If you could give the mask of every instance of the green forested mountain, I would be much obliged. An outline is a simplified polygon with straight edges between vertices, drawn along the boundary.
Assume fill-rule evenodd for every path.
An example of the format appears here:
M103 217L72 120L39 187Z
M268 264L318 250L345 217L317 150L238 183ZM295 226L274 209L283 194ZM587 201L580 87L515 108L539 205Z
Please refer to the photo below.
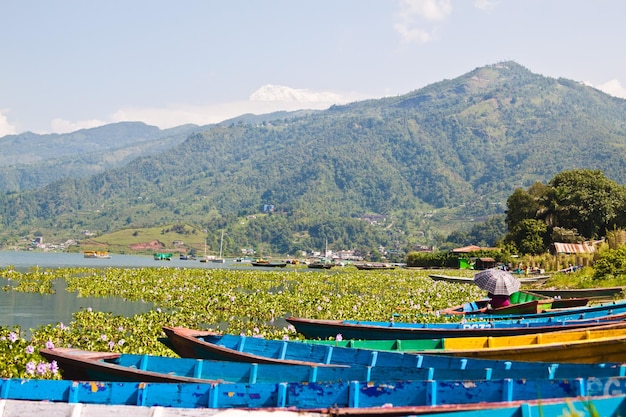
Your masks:
M517 188L549 180L560 171L577 168L598 169L617 183L626 183L626 102L574 81L539 76L512 61L478 68L455 79L443 81L401 96L359 102L291 117L233 121L191 134L181 145L160 153L135 159L131 164L87 178L63 179L33 192L5 194L0 201L2 235L65 231L68 236L83 229L105 232L123 228L182 223L197 225L213 236L224 228L236 246L269 247L273 252L290 253L297 249L321 249L326 239L332 249L375 249L378 245L405 250L417 243L432 244L438 233L448 233L505 210L506 199ZM263 213L264 205L273 205L273 212ZM362 219L376 220L375 227Z
M0 191L8 191L12 192L36 189L63 178L76 178L87 177L111 168L122 166L139 156L158 153L176 146L183 142L190 133L200 128L191 124L164 130L138 122L122 122L95 128L85 129L66 134L46 134L42 135L29 132L17 135L8 135L0 138Z

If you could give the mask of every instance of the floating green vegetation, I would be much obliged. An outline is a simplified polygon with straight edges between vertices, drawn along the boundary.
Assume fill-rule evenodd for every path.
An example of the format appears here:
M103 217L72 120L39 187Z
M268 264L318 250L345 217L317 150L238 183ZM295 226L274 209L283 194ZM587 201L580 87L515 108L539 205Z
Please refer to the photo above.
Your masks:
M0 376L51 377L53 368L32 371L33 362L37 366L42 360L37 351L47 345L103 351L177 356L157 339L164 337L161 326L178 326L209 329L236 334L252 335L275 339L297 339L302 337L283 319L293 316L321 319L345 319L406 322L438 322L461 319L439 317L435 311L486 296L477 286L434 281L427 276L430 271L401 269L378 271L359 271L353 268L334 269L330 271L312 271L304 269L290 269L271 271L159 267L155 268L68 268L32 271L21 273L9 268L0 271L0 276L11 279L21 291L40 292L43 287L54 291L53 282L60 279L67 282L67 290L84 297L119 297L133 301L141 300L155 304L154 310L130 317L117 316L88 308L74 313L71 323L44 326L31 330L32 338L27 342L20 336L20 329L0 329ZM32 353L26 353L27 346L32 346Z

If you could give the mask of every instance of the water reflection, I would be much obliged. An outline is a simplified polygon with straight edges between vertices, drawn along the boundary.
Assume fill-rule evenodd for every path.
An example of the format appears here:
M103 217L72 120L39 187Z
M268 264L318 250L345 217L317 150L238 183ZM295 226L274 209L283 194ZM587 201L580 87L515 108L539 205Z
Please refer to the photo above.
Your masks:
M65 280L54 280L53 282L56 294L25 293L12 291L1 291L0 296L0 326L10 326L19 325L23 331L37 328L42 325L50 324L55 325L60 322L67 324L72 320L72 313L91 307L95 311L110 312L114 314L129 317L133 315L148 311L154 307L152 303L128 301L118 297L97 298L93 297L78 297L76 293L67 292L67 284ZM16 283L4 278L0 278L0 286L10 285L14 287Z

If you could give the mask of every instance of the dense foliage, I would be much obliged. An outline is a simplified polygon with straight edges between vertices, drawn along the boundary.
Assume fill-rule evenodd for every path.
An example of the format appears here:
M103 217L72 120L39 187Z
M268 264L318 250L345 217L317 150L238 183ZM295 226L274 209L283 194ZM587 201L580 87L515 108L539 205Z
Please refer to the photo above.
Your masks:
M66 279L69 292L77 292L77 296L120 297L129 300L143 300L155 304L154 310L131 317L116 316L89 308L74 313L72 322L43 326L32 330L33 337L27 341L19 328L0 328L0 377L59 378L58 368L45 362L37 352L43 347L60 346L100 351L177 356L157 339L163 337L162 326L180 326L194 328L209 328L230 333L277 339L296 339L303 338L283 319L289 316L318 318L388 320L411 322L445 322L434 311L484 296L484 292L474 286L462 286L429 280L426 271L395 270L391 271L361 271L347 267L327 273L293 269L270 272L215 269L141 268L67 268L52 270L35 270L21 274L10 267L0 271L0 276L8 277L19 285L4 290L32 292L48 291L56 279Z
M372 254L381 246L405 254L417 244L431 245L440 240L439 235L467 229L493 215L502 214L505 200L516 188L547 180L563 170L578 168L601 170L607 177L624 184L624 151L626 102L575 82L539 76L510 61L477 69L456 79L443 81L402 96L360 102L294 117L249 123L242 120L190 135L183 144L162 153L137 159L131 164L87 178L61 180L34 192L8 194L0 197L0 239L9 242L9 236L30 236L35 230L75 238L84 228L102 233L129 227L143 227L183 222L196 225L216 235L222 230L241 236L238 245L265 246L273 253L291 253L296 249L319 250L327 241L330 249L362 249ZM526 243L530 251L539 246L541 231ZM273 207L273 213L258 221L245 221L262 214L265 207ZM479 238L489 244L497 239L492 232ZM587 200L583 196L571 206Z
M507 200L508 207L506 220L509 230L506 240L522 253L537 254L544 253L552 242L576 243L586 240L603 238L612 230L626 228L626 187L606 178L601 171L579 169L558 173L547 185L536 183L527 190L517 189Z

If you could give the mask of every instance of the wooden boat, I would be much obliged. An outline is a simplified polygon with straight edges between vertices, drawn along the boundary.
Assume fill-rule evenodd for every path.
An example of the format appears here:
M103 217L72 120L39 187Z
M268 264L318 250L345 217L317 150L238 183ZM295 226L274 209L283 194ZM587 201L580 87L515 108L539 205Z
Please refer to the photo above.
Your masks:
M85 251L84 254L84 258L103 259L111 259L111 256L110 256L108 251Z
M327 344L328 342L311 342L270 340L232 335L223 335L208 331L199 331L181 328L164 328L171 342L171 346L179 356L223 361L265 363L279 363L291 365L316 364L323 367L348 365L355 366L390 367L410 369L432 369L433 375L446 375L447 370L453 373L465 369L479 370L484 375L486 369L492 369L493 375L482 379L496 378L511 372L525 375L531 378L546 378L584 376L589 372L596 377L605 376L626 375L626 365L617 364L589 365L570 363L532 363L510 360L471 359L440 354L435 352L406 354L400 351L353 348Z
M274 268L279 267L281 268L286 267L287 263L285 262L278 262L266 260L255 260L257 261L252 261L251 264L252 266L261 267L270 267Z
M525 334L542 333L568 329L576 329L597 326L621 320L626 317L626 315L610 316L603 316L596 318L566 321L553 319L542 321L528 321L524 320L512 321L495 320L491 321L469 321L457 323L411 323L377 322L349 320L326 320L289 317L285 320L293 325L298 332L309 339L325 339L334 338L340 334L345 339L371 339L375 340L388 339L421 339L450 338L476 336L511 336Z
M578 332L561 332L537 334L529 337L525 335L506 337L447 339L444 350L434 350L429 352L440 354L478 358L535 362L553 362L557 361L573 363L588 363L621 362L626 361L626 330L620 322L621 329L610 326L606 328L590 329Z
M308 382L314 383L357 380L363 382L416 380L499 379L516 377L520 370L504 366L493 368L487 366L483 368L439 367L414 367L368 366L355 365L347 367L343 366L324 367L308 365L262 364L254 363L217 361L105 352L97 352L66 348L43 349L39 352L49 361L57 361L64 379L87 381L136 381L140 382L241 383ZM598 376L622 376L626 371L626 367L608 364L601 366L555 366L528 367L525 371L525 377L538 379L571 378Z
M626 313L626 301L623 300L577 307L547 310L541 313L533 314L501 314L489 316L489 321L494 322L534 322L569 321L573 321L600 318L608 316L614 316ZM390 322L379 322L385 326L389 326ZM405 323L396 323L395 326L405 326Z
M170 261L173 255L172 253L154 253L153 256L154 260L157 260L162 261L160 260Z
M331 262L330 262L322 260L317 260L307 264L307 267L313 269L330 269L335 265Z
M584 298L595 300L611 300L617 297L622 298L626 287L618 286L619 287L596 288L570 289L532 289L533 293L557 299Z
M430 278L436 281L442 281L452 283L470 284L474 284L474 280L472 277L468 277L452 276L436 274L429 274ZM523 284L540 284L545 282L551 277L548 275L537 275L533 276L515 277Z
M621 394L590 398L584 397L539 399L524 401L507 401L466 404L444 404L428 408L421 406L414 407L396 406L360 408L336 408L328 410L328 417L367 417L378 416L393 417L408 416L435 417L492 417L496 415L500 417L519 417L523 416L560 417L568 416L575 417L621 416L626 412L626 396Z
M595 327L580 331L564 331L544 333L529 335L490 337L475 337L442 339L437 347L433 349L424 349L414 341L390 341L360 340L351 342L346 346L356 346L360 348L383 350L388 349L410 353L449 355L467 357L536 362L600 363L607 362L626 362L626 352L623 348L626 343L626 321L621 323ZM312 340L307 343L333 345L333 341L316 341Z
M207 383L227 383L324 382L357 380L366 382L385 380L389 381L439 379L485 379L515 377L515 371L503 367L494 371L490 368L479 369L422 368L351 366L322 367L315 365L264 364L241 362L230 362L129 354L106 352L97 352L66 348L41 349L40 354L49 361L57 361L64 379L88 381L186 382ZM581 367L561 370L557 377L581 377L597 375L597 371L603 371L592 367ZM538 378L554 378L557 374L544 368L530 373ZM607 367L606 376L619 376L622 371L617 367Z
M542 313L548 311L553 308L557 309L587 306L589 299L585 298L556 299L547 297L527 291L519 291L514 293L510 297L510 305L505 307L491 308L489 302L488 298L467 303L447 309L441 310L439 314L450 315L470 315L474 316L479 315L506 315L514 314L518 315Z
M421 413L438 411L436 407L445 404L484 404L489 402L545 400L553 398L572 398L585 397L593 402L595 398L606 397L606 392L623 390L626 385L626 377L611 378L547 379L518 379L454 381L405 381L398 383L383 381L377 383L353 381L346 381L326 383L247 383L227 384L193 383L107 382L34 379L0 379L0 391L4 400L20 400L86 404L131 405L146 407L159 406L159 415L167 408L239 409L280 410L314 410L325 412L332 408L353 408L366 412L368 407L411 406L424 406Z
M355 263L354 265L357 269L362 270L391 270L395 269L395 265L383 263Z

